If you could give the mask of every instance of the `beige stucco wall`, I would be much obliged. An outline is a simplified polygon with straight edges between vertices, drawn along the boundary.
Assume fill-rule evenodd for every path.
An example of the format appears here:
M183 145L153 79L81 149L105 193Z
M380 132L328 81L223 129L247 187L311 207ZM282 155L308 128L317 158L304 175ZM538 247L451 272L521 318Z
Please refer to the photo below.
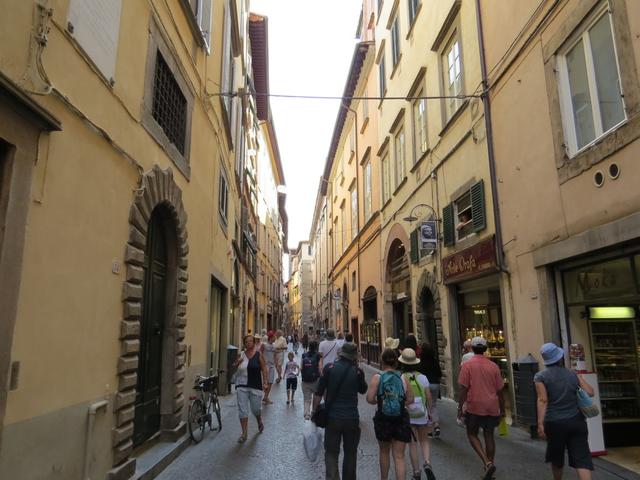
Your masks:
M19 387L9 395L5 420L5 440L0 457L0 478L77 478L81 473L88 405L103 398L110 402L107 412L98 414L93 434L96 457L90 472L100 479L111 465L111 430L114 425L113 398L117 388L117 363L120 352L121 295L126 272L122 262L129 231L128 216L141 171L53 94L34 97L63 122L63 132L52 135L49 143L41 150L34 174L26 240L22 284L11 360L21 362ZM208 357L209 315L208 299L213 271L228 285L231 277L229 248L235 209L230 205L229 231L224 232L218 219L217 197L219 162L228 158L218 98L203 106L197 99L192 113L190 165L191 178L185 178L141 125L141 110L147 53L148 28L153 4L184 66L183 71L198 96L205 90L205 78L220 79L219 56L206 56L196 45L179 5L172 4L170 13L163 2L122 2L115 85L111 89L95 73L62 30L66 22L68 1L52 1L53 23L42 63L54 87L92 122L107 131L113 142L147 171L155 165L172 169L188 216L189 272L186 337L184 342L191 349L184 388L188 395L194 371L204 372ZM25 69L32 16L32 2L14 1L11 6L12 15L0 21L0 68L17 82ZM216 2L213 31L221 32L223 15ZM229 202L234 202L234 182L229 181ZM214 39L213 51L220 51L221 36ZM120 264L120 272L112 273L113 263ZM230 180L233 169L227 164L226 169ZM64 436L69 442L55 441Z
M545 26L499 80L492 98L493 123L504 241L507 265L511 274L515 321L512 346L514 357L537 352L541 343L550 340L550 333L543 330L543 323L549 320L544 301L555 296L555 292L540 280L533 261L533 253L540 248L636 212L640 201L640 195L635 187L640 179L640 172L636 166L640 145L637 140L578 175L564 182L560 180L555 159L548 97L551 93L545 79L543 48L550 39L564 29L568 20L580 5L578 1L568 1L555 11L552 21ZM520 30L532 12L533 2L523 2L522 12L509 12L513 21L506 25L498 20L504 11L504 6L491 1L482 1L483 17L486 23L485 36L489 67L502 56L513 39L512 29ZM627 15L631 32L637 31L640 26L640 5L632 1L626 1ZM621 173L617 180L608 179L607 168L613 161L619 165ZM606 180L601 189L594 186L593 175L598 169L604 173ZM636 66L640 57L640 40L632 34Z

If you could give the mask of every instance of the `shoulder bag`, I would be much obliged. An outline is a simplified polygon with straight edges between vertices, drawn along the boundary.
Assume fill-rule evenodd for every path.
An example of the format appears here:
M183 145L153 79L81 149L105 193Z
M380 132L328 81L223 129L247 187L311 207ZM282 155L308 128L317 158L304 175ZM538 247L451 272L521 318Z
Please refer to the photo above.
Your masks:
M329 418L329 412L334 399L329 400L327 397L327 401L319 404L317 408L314 412L312 416L312 421L320 428L326 428ZM347 375L352 368L348 367L340 379L335 390L336 394L340 391L340 387L341 387ZM327 381L327 394L329 386Z

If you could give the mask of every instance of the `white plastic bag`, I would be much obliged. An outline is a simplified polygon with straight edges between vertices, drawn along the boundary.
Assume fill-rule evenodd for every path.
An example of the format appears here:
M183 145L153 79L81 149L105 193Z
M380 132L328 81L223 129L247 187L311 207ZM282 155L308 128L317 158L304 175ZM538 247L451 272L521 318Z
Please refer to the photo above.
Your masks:
M322 432L314 423L308 420L305 420L303 428L303 443L307 457L312 463L316 460L322 447Z

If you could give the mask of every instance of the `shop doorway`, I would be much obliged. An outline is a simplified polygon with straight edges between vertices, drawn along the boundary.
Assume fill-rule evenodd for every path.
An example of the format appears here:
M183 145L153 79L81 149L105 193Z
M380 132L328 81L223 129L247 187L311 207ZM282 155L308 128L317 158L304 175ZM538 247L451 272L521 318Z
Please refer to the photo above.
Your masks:
M162 373L163 345L167 315L167 295L170 286L167 277L169 266L168 235L175 236L176 226L168 209L161 205L154 210L150 219L143 267L144 271L142 318L140 336L140 346L136 393L134 408L134 431L133 440L134 446L139 445L159 431L161 420L160 412ZM175 263L176 256L174 253L171 257Z
M225 290L221 287L212 279L210 298L210 340L209 371L211 375L218 371L222 366L223 359L222 354L224 347L223 323L225 308L224 309L225 299Z
M402 342L408 333L413 331L410 270L408 258L404 245L401 240L396 238L390 245L388 255L386 273L386 282L388 290L392 293L391 305L387 304L385 307L385 315L389 315L390 325L388 322L385 326L386 334L400 339Z
M362 300L363 308L363 321L360 331L359 343L362 356L365 361L369 364L379 364L380 349L381 341L380 339L381 335L380 323L377 321L378 317L377 310L377 291L373 286L369 286L366 290Z
M401 344L407 335L411 330L410 302L407 301L393 302L393 337L400 339Z

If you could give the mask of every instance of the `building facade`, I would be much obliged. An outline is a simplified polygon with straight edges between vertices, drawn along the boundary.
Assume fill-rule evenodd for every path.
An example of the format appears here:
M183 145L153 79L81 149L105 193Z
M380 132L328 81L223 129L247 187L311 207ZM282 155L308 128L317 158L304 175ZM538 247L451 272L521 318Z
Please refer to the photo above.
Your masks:
M252 181L247 181L246 145L253 122L246 112L252 108L247 96L230 94L247 90L252 83L248 2L242 0L150 2L44 0L10 2L11 14L0 19L0 147L2 226L0 272L3 316L0 349L0 478L131 478L147 445L157 441L175 442L184 435L187 401L194 376L227 368L227 344L238 345L248 319L241 299L255 298L255 286L240 286L244 278L237 260L245 261L248 250L242 248L243 207L250 206ZM284 209L284 198L275 198L275 210ZM42 395L42 385L57 385Z
M638 288L636 273L640 232L638 209L640 198L635 187L640 173L635 164L640 147L640 92L638 80L640 42L634 32L640 28L640 5L630 0L546 2L501 8L489 1L481 1L487 68L489 75L491 110L505 259L510 279L514 322L506 330L513 358L536 352L544 341L553 341L564 348L568 365L596 373L601 405L605 449L640 444L637 429L640 413L637 353L639 342ZM502 14L512 19L508 25L498 20ZM637 449L628 449L626 455L637 456Z

